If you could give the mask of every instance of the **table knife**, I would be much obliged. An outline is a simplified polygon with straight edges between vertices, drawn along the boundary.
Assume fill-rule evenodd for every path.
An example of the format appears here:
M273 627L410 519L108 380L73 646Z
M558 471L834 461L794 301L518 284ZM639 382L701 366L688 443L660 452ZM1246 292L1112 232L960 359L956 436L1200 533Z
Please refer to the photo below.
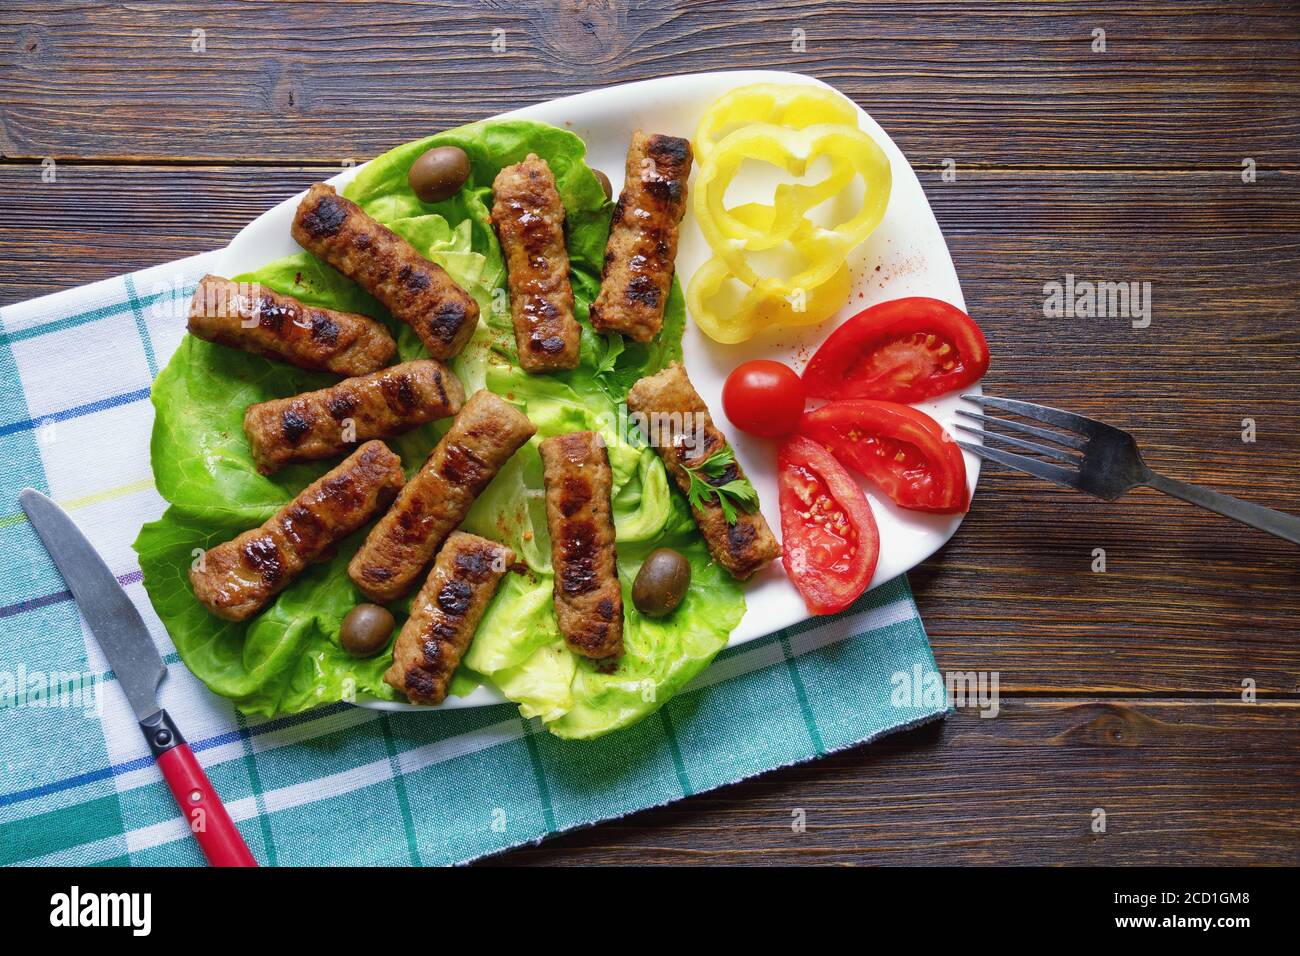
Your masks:
M215 866L257 866L256 862L201 766L168 713L157 703L157 690L167 670L140 615L110 569L68 515L48 497L29 487L20 493L20 503L43 542L106 657L139 722L140 727L167 784L209 863Z

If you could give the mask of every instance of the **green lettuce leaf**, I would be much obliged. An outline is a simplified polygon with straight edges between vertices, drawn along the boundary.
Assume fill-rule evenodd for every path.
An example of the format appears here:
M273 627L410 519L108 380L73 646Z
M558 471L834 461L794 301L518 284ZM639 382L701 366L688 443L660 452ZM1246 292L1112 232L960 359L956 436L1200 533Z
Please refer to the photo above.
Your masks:
M671 490L662 463L626 424L625 393L637 379L680 357L686 310L679 285L674 280L662 334L654 343L639 344L593 333L586 319L597 290L611 211L577 135L528 120L472 124L398 147L365 167L343 192L451 274L480 304L481 321L470 343L451 364L468 393L486 386L520 407L538 427L538 435L510 460L472 507L463 527L511 545L524 567L504 579L451 686L461 696L486 681L560 737L591 738L625 726L656 710L714 658L745 611L741 588L710 559L681 495ZM259 523L334 463L292 466L269 478L256 473L241 423L246 405L326 386L334 379L187 337L154 384L155 425L151 449L157 487L170 506L161 519L144 527L136 543L147 591L187 666L215 692L232 699L245 714L272 716L366 695L401 700L382 680L392 650L365 661L348 657L337 642L341 619L362 597L346 576L346 565L365 535L354 535L327 561L312 567L255 619L239 625L214 618L194 599L185 574L197 554ZM552 574L538 443L545 437L577 430L598 430L606 441L614 478L613 504L625 608L625 656L609 671L569 652L558 632L552 602ZM566 209L566 232L577 311L583 325L580 368L551 375L527 375L518 366L509 313L504 259L490 222L491 184L499 170L533 153L548 160ZM394 332L403 361L424 355L419 339L356 285L304 251L240 277L315 304L372 315ZM663 621L644 618L631 606L630 584L648 552L661 544L681 550L693 566L692 588L680 609ZM408 189L406 170L427 148L459 145L471 158L471 179L456 196L437 204L424 204ZM390 443L410 472L418 466L450 422L430 424ZM410 598L390 606L400 625L409 611Z

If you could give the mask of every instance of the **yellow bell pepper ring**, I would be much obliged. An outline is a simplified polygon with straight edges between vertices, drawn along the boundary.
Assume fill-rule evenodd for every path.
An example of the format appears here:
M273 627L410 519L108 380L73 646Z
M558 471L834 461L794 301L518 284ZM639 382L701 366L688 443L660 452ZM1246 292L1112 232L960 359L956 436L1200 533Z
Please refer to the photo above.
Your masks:
M740 251L732 245L714 254L725 262L739 281L751 287L763 286L783 296L803 294L799 292L825 284L847 258L852 247L843 248L814 234L815 225L806 218L801 220L793 235L778 249L765 251L761 259L762 270L756 267L744 251ZM773 206L751 203L731 208L730 216L750 229L760 229L774 217Z
M889 159L872 138L855 127L821 124L796 130L765 124L752 124L727 135L700 168L693 197L694 212L709 245L735 264L733 253L773 248L790 239L807 221L807 212L845 190L855 175L862 179L864 190L862 205L850 218L829 229L813 223L813 234L827 249L843 245L846 252L867 237L883 218L893 182ZM724 204L725 194L747 158L777 166L793 176L803 176L811 164L823 155L831 159L831 173L816 185L782 184L776 188L770 217L754 226L733 215Z
M891 162L875 141L857 127L857 107L834 92L818 86L759 84L731 91L712 105L698 126L694 147L699 164L692 200L695 217L714 255L688 283L687 305L698 326L713 339L724 344L745 341L767 327L813 325L831 317L851 294L847 257L883 220L892 187ZM727 208L724 198L748 159L768 164L800 180L824 156L829 171L821 181L785 183L776 186L770 203L750 202ZM825 218L811 214L825 203L839 215L835 225L821 225ZM851 200L849 190L858 178L862 181L862 201Z
M797 129L816 124L838 123L856 127L858 122L857 108L838 93L818 85L759 83L737 88L723 95L711 105L697 127L694 145L697 163L702 162L731 129L751 123L762 122Z
M774 279L766 279L752 286L741 283L742 293L730 295L732 301L725 303L719 301L728 290L723 287L731 280L738 280L725 261L715 255L696 271L687 287L686 298L688 310L699 328L712 339L723 344L733 344L745 341L767 328L815 325L830 317L847 301L851 288L849 270L843 262L826 283L807 289L790 287Z
M741 242L731 241L713 254L724 261L735 276L746 285L757 286L765 282L779 282L786 290L811 289L825 283L843 264L859 240L821 228L805 217L785 243L778 249L765 251L752 260ZM731 217L751 228L759 228L774 215L771 206L755 203L735 207L730 210Z

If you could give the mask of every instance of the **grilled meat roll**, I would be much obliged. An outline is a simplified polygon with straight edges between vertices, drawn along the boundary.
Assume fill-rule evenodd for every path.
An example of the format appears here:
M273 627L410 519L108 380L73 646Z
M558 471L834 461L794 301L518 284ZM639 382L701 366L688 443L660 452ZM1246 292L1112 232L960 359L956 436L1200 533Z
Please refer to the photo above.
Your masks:
M396 343L383 325L367 316L307 305L294 298L252 283L243 283L208 274L200 282L191 301L187 331L201 339L289 363L300 368L352 376L370 373L386 366L397 354Z
M643 424L643 430L662 458L668 471L684 494L690 488L690 475L683 466L696 467L728 444L680 364L675 362L661 371L638 381L627 395L627 407ZM738 512L735 524L728 524L716 496L700 507L692 506L693 515L714 558L735 578L745 580L780 555L780 547L760 511ZM706 479L716 486L746 476L737 461L722 476Z
M469 398L448 431L387 512L375 525L347 569L352 582L373 600L386 603L407 593L449 534L463 521L474 501L510 457L535 433L535 427L520 411L488 390L480 390Z
M350 200L338 195L332 187L320 183L313 185L297 209L292 226L292 237L303 247L366 289L399 320L410 324L432 357L445 360L458 354L473 333L480 312L477 303L440 266L423 257L402 238L369 216Z
M248 406L243 423L259 472L270 475L288 463L324 459L343 454L360 441L398 436L422 424L458 413L464 401L463 388L454 374L437 360L424 359L408 362L359 377L347 379L329 388Z
M511 308L520 366L529 373L576 368L579 362L580 327L574 316L574 298L569 279L569 263L564 234L564 209L549 165L532 153L523 162L502 169L494 181L492 219L506 257Z
M627 155L625 184L615 209L605 252L601 289L589 312L592 325L597 331L616 331L633 340L647 343L659 333L675 267L680 221L684 215L692 153L688 140L636 130Z
M335 545L390 503L404 482L401 460L380 441L371 441L360 447L341 464L311 484L260 527L248 531L207 551L198 568L191 568L189 575L195 597L216 616L233 621L244 621L261 611L311 563L329 553Z
M430 574L412 604L411 612L394 645L393 662L384 675L384 680L414 703L436 705L445 699L452 676L473 638L476 629L507 568L514 562L514 552L508 547L478 536L462 532L452 532L439 552Z
M611 502L612 474L604 442L596 432L578 432L551 437L541 442L539 451L543 462L547 517L554 573L554 605L561 634L572 652L591 658L606 658L622 654L622 598L616 563L615 536Z

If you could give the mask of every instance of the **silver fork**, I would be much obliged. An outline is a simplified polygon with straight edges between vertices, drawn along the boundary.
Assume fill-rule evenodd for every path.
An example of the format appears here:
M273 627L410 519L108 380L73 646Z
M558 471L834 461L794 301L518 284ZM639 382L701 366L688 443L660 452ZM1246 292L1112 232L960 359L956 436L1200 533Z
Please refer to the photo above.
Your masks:
M958 445L985 459L1110 501L1138 486L1150 487L1300 545L1300 518L1155 473L1144 462L1131 434L1091 418L1045 406L984 395L963 395L965 399L983 407L1001 410L1049 425L1051 429L962 410L958 414L986 425L1000 426L1053 444L1049 445L958 424L959 430L1042 456L1031 457L959 440Z

